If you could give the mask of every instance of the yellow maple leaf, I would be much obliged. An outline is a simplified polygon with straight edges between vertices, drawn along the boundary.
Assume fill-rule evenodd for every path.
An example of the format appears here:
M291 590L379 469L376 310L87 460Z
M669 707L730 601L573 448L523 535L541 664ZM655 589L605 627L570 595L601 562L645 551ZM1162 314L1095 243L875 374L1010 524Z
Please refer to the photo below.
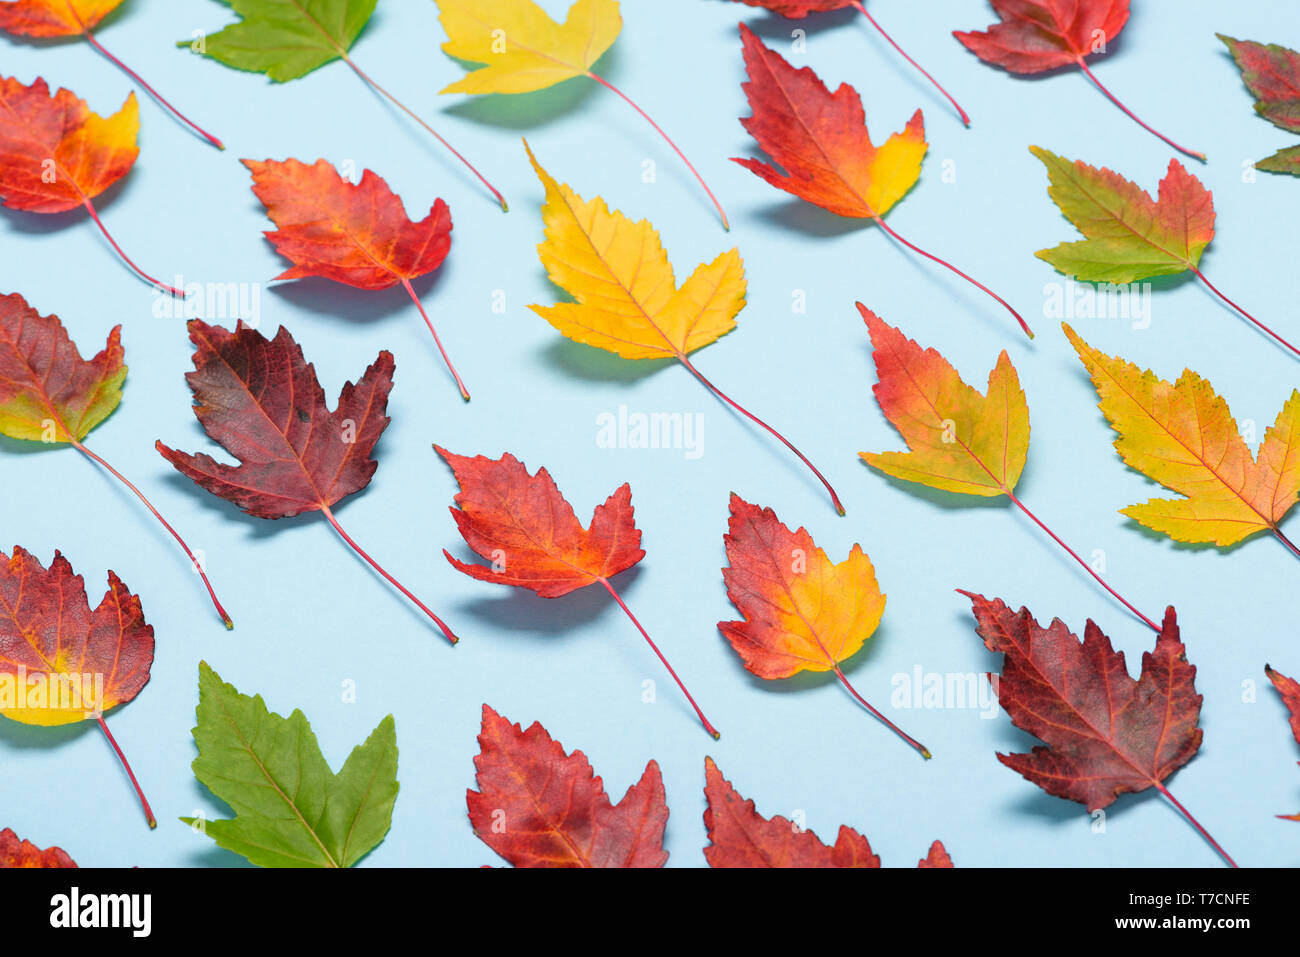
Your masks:
M736 328L735 317L746 304L746 283L743 261L735 248L698 267L680 287L656 229L647 221L632 221L597 197L588 202L568 186L558 182L540 165L525 141L530 162L545 187L546 197L542 209L546 237L537 250L551 280L571 295L575 302L529 307L568 338L631 359L676 359L710 392L781 442L803 462L825 487L838 514L845 512L832 486L815 466L780 433L724 393L700 372L688 356Z
M1092 378L1100 399L1099 407L1119 436L1114 447L1127 465L1185 498L1158 498L1120 510L1140 524L1182 542L1231 546L1261 531L1271 531L1287 544L1278 527L1300 493L1300 391L1293 390L1273 426L1268 429L1257 455L1250 453L1227 404L1206 379L1187 369L1174 384L1119 357L1108 356L1088 344L1066 324L1062 326Z
M588 73L619 36L623 24L617 0L576 0L563 23L557 23L532 0L437 0L442 24L449 39L442 47L445 53L460 60L485 64L440 92L444 93L491 94L515 94L537 91Z
M529 158L547 193L542 211L547 238L537 249L551 280L573 296L577 302L529 307L570 339L610 351L627 359L683 358L736 328L735 317L747 302L743 260L735 248L698 267L680 288L656 229L646 220L635 222L608 207L601 197L588 201L550 175L528 149Z

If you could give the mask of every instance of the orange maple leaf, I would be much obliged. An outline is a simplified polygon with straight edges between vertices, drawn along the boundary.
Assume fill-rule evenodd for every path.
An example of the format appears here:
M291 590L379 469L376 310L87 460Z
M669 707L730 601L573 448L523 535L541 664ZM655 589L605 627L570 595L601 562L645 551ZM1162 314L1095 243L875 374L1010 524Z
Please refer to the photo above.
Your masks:
M145 274L120 248L99 217L92 200L127 174L138 156L139 109L133 92L118 112L107 119L91 111L86 102L65 88L52 95L46 82L39 77L28 87L13 78L0 78L0 190L5 208L48 215L84 207L118 254L134 272L152 284L183 298L183 293Z

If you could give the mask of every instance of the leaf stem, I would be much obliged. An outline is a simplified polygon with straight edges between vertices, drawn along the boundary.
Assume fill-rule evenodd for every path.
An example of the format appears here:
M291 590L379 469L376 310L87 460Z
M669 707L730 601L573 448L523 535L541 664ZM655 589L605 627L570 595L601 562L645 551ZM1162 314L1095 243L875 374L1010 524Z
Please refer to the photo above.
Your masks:
M1030 340L1034 338L1034 334L1023 317L1005 300L986 286L952 264L918 247L900 235L888 225L880 215L873 214L874 221L894 239L913 251L934 262L943 266L989 295L1011 313Z
M124 72L146 91L156 101L174 116L219 150L225 150L223 142L197 125L182 113L139 75L104 47L100 43L91 30L85 28L83 23L83 34L87 41L100 53Z
M1224 302L1258 328L1294 354L1300 357L1300 350L1278 334L1258 320L1214 286L1198 267L1193 266L1192 271L1204 284L1212 292Z
M462 397L468 403L470 396L460 376L457 372L446 351L437 332L414 289L408 279L402 279L403 286L416 305L425 321L446 364L454 379Z
M154 830L157 826L157 821L148 801L143 792L130 765L102 716L98 716L96 720L103 733L117 755L136 792L145 814L149 827Z
M1186 148L1159 132L1139 118L1130 110L1104 86L1088 66L1083 56L1079 56L1076 60L1078 65L1104 95L1125 114L1146 130L1178 151L1204 162L1207 158L1204 153Z
M834 670L839 679L854 699L891 730L920 753L922 757L928 760L932 757L931 752L922 744L904 732L896 725L861 696L851 684L837 664Z
M1161 782L1156 782L1155 786L1175 807L1185 818L1232 868L1238 868L1237 864L1209 833L1173 795Z
M846 515L845 510L837 494L826 478L798 449L776 430L741 406L715 386L697 369L686 355L680 354L676 357L694 377L712 393L732 408L759 426L781 442L802 461L821 482L829 494L836 512L841 516Z
M852 6L856 8L894 49L900 55L929 81L951 104L957 111L964 125L970 127L969 115L937 80L901 48L871 15L861 0L852 0Z
M1061 547L1109 593L1134 615L1159 635L1162 631L1161 627L1141 612L1114 589L1086 562L1031 511L1024 504L1010 489L1003 488L1004 492L1014 504L1055 542Z
M445 622L380 565L354 541L340 525L329 507L322 506L321 511L334 529L345 542L349 546L378 573L399 591L436 624L450 643L454 645L458 642L458 638L449 628Z
M606 578L602 577L598 579L633 623L672 677L694 710L706 731L716 740L720 738L720 734L705 716L697 703L671 665L636 617Z
M1300 557L1300 548L1294 543L1279 529L1275 527L1271 529L1276 538L1296 557Z
M233 629L233 622L218 599L205 571L184 540L137 487L109 463L79 441L72 439L72 446L107 471L131 491L178 543L189 559L193 568L200 576L214 606L228 630Z
M144 272L122 249L109 232L99 216L90 198L83 198L83 205L112 247L129 268L133 270L136 274L154 286L160 288L169 294L180 299L185 299L185 293L181 290L166 284Z
M621 90L594 72L588 71L586 75L620 97L651 125L676 153L694 176L713 204L720 217L725 230L730 231L729 220L720 202L696 168L677 145L659 125L637 104Z
M424 120L363 71L345 51L340 50L340 56L364 83L403 112L433 137L469 170L493 195L505 212L509 211L508 203L499 190L475 167L441 135Z

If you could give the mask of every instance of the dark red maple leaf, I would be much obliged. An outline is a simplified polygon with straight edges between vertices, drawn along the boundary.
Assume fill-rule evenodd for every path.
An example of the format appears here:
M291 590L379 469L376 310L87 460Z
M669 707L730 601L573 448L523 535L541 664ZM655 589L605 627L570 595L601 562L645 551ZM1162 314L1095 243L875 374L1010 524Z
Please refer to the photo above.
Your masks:
M1205 154L1181 146L1142 121L1108 90L1092 72L1086 61L1088 56L1104 54L1128 21L1130 0L989 0L1000 21L984 31L954 31L954 36L980 59L1017 74L1035 74L1070 65L1077 65L1107 98L1138 124L1174 148L1204 161Z
M711 843L703 850L711 868L881 868L881 862L864 836L850 827L841 825L834 846L827 846L812 831L801 828L783 816L764 818L757 811L753 801L745 799L723 776L711 758L705 757L707 807L703 819ZM918 866L925 868L953 867L941 842L935 841Z
M1082 642L1057 618L1044 629L1025 607L1016 613L1000 600L962 591L972 602L978 633L990 651L1003 654L1003 668L995 686L999 701L1017 727L1046 742L1026 754L997 754L998 760L1053 795L1082 803L1090 812L1109 806L1123 793L1155 788L1165 796L1231 865L1232 859L1169 792L1163 782L1197 753L1204 735L1198 726L1202 699L1195 689L1196 667L1188 662L1173 607L1168 607L1154 650L1143 654L1141 676L1136 680L1129 676L1123 652L1115 652L1108 637L1089 619Z
M474 758L478 791L467 789L466 800L475 835L515 867L662 868L669 857L663 846L668 813L659 765L649 760L642 777L617 805L613 805L583 751L568 752L536 721L526 731L483 704L479 754Z
M179 452L158 441L155 447L176 469L207 490L261 519L278 519L319 510L347 544L436 623L450 642L457 640L445 623L358 546L336 520L331 507L367 486L379 465L371 453L390 420L385 414L395 366L392 355L383 350L357 383L345 383L335 410L329 409L313 365L306 363L301 348L283 326L271 341L241 321L235 332L194 319L187 325L195 347L194 370L185 376L195 397L194 413L208 434L241 462L237 467L220 463L208 455Z

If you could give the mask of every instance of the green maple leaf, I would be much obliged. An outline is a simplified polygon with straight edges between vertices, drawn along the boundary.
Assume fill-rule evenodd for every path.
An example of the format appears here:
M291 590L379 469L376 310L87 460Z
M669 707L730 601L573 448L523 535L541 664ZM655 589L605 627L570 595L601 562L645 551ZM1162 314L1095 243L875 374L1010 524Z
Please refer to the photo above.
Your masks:
M397 773L398 756L393 716L387 716L363 744L354 748L338 775L330 770L306 717L297 709L287 718L268 711L261 696L244 696L201 661L197 726L192 730L200 753L192 766L197 778L237 813L235 819L217 820L180 819L193 827L197 823L218 845L264 867L352 867L383 840L389 828L398 790Z
M217 0L230 6L243 19L213 34L194 41L178 41L178 46L190 46L204 55L237 69L265 73L272 81L283 82L299 78L336 59L344 58L375 10L377 0Z

